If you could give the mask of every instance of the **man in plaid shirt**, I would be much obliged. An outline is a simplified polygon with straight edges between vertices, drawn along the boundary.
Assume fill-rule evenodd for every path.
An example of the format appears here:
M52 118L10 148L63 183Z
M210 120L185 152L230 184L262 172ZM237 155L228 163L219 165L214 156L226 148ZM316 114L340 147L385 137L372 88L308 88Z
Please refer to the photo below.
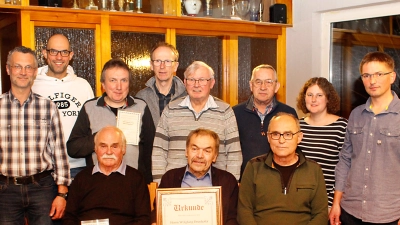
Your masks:
M23 47L17 47L10 51L7 60L6 70L11 79L11 90L0 96L0 224L4 225L13 224L23 224L25 216L30 224L48 225L63 216L66 204L66 198L70 181L69 167L60 119L56 105L51 101L32 92L31 87L37 74L38 63L34 52L30 48Z

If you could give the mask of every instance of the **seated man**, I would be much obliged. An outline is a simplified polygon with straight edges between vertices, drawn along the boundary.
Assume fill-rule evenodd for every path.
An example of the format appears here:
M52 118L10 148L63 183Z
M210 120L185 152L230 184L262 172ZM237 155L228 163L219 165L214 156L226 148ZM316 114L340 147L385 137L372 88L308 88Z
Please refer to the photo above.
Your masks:
M89 166L77 174L70 188L64 219L63 224L68 224L79 225L82 221L100 219L109 219L109 224L121 225L125 224L146 225L150 224L150 211L149 192L143 176L139 171L125 164L122 159L126 151L126 140L122 131L116 127L110 126L106 126L99 131L94 138L95 146L95 151L98 162L93 166Z
M219 146L220 140L218 135L213 131L201 128L199 128L190 132L186 141L186 148L187 166L170 170L163 175L160 183L159 188L194 187L209 186L222 186L222 194L223 220L223 225L238 225L236 218L237 213L238 185L235 177L230 173L226 171L218 169L212 166L212 163L216 162L219 150Z
M267 136L271 148L271 152L251 159L247 164L242 177L240 186L238 208L238 222L242 225L290 225L294 224L299 225L319 225L328 223L328 201L325 186L324 177L320 167L317 163L306 158L297 147L301 140L303 135L300 130L299 120L291 114L280 112L270 120Z

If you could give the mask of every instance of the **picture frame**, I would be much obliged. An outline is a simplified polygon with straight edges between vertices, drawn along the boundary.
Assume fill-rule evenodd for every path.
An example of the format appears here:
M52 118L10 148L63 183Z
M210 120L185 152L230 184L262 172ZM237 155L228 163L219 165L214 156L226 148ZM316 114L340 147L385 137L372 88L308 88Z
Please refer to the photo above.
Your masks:
M189 224L196 225L222 225L222 209L221 186L215 186L211 187L180 188L156 188L156 201L157 225Z

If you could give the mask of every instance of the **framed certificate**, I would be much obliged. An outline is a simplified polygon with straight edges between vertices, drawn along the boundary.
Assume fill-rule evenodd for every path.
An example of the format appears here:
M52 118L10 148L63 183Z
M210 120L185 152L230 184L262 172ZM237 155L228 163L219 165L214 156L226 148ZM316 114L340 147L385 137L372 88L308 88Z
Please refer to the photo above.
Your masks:
M196 225L222 225L222 213L221 190L221 186L217 186L213 187L180 188L158 188L156 191L156 201L157 225L189 224Z

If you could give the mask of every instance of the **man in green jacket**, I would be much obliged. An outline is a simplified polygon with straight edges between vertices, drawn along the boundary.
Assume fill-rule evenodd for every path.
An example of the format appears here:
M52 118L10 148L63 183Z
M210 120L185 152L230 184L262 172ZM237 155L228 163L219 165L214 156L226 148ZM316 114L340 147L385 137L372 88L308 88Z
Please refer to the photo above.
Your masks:
M315 162L306 158L297 147L301 140L303 135L301 131L298 119L291 114L283 113L279 113L272 118L268 127L267 137L271 148L271 152L254 158L248 162L244 171L241 182L239 191L238 214L238 222L242 225L261 225L265 224L272 225L323 225L328 223L328 202L326 193L324 177L320 166Z

